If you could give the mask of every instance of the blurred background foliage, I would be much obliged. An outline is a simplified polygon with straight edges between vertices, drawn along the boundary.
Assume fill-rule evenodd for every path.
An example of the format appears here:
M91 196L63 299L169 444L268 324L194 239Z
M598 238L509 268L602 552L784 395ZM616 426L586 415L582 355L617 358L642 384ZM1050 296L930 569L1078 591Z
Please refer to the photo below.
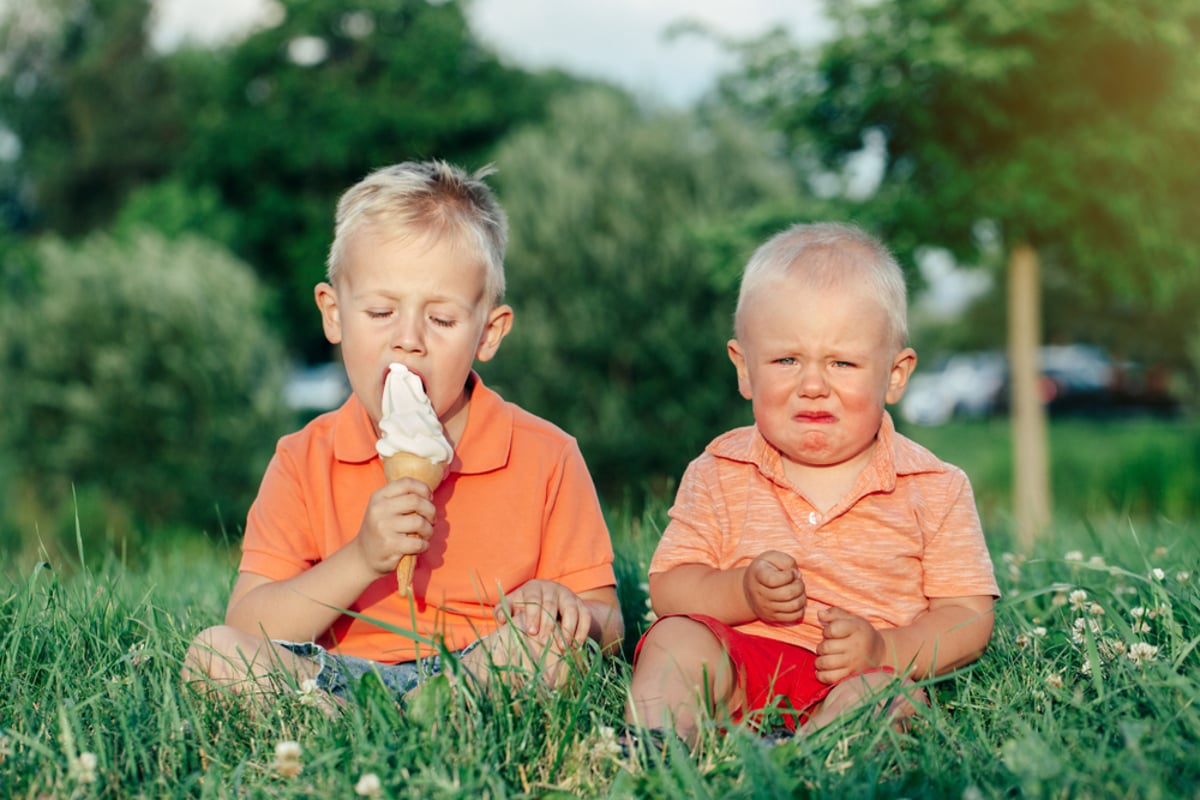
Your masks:
M55 513L52 498L70 497L73 485L97 494L103 519L95 529L138 539L138 521L156 526L207 522L212 530L223 512L244 513L263 468L263 458L289 420L282 398L284 353L263 312L266 296L252 270L221 247L188 235L171 241L154 232L140 231L121 238L98 232L75 244L44 237L31 252L36 271L7 276L7 312L0 320L0 381L6 401L0 434L18 469L5 506L9 523L30 531Z
M714 434L749 419L725 355L738 275L751 250L771 233L802 219L854 219L894 245L915 287L914 343L927 359L944 350L1003 346L1003 280L966 313L948 318L922 311L923 259L932 251L950 253L961 266L998 276L1014 237L1033 237L1043 255L1046 339L1096 343L1170 371L1178 401L1194 403L1200 335L1200 161L1199 3L1195 0L1036 0L1013 7L982 0L829 3L836 34L818 49L803 49L779 31L741 42L707 30L738 58L715 92L689 110L665 110L615 88L555 71L510 67L473 35L460 0L281 0L276 22L223 45L158 51L150 44L151 0L41 0L0 11L0 388L7 406L0 430L0 524L22 542L33 526L72 526L62 508L97 509L104 530L174 524L208 530L238 528L276 437L305 420L279 403L284 367L336 359L322 337L310 290L322 273L336 197L372 168L401 160L440 157L472 168L496 162L495 186L512 219L508 298L517 311L515 330L483 375L506 396L576 434L606 498L613 503L663 491ZM853 176L866 153L882 163L881 178L865 185Z

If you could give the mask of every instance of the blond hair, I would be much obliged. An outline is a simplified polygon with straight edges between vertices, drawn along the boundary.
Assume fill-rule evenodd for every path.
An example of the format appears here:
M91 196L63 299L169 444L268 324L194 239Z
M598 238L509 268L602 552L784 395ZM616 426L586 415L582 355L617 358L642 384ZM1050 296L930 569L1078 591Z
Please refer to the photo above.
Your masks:
M907 289L903 271L886 246L859 227L845 223L821 222L795 225L773 236L757 249L744 268L735 315L735 334L739 336L748 296L771 278L800 273L813 287L822 288L843 285L847 281L865 282L887 315L889 331L898 350L905 345L908 337L907 314Z
M479 256L486 270L485 288L493 306L501 304L505 290L504 258L508 237L507 217L484 178L496 171L488 165L470 174L441 160L422 162L403 162L373 171L341 196L335 213L335 234L327 259L327 279L333 285L342 271L347 242L366 226L385 234L394 234L397 238L427 236L440 240L451 240L467 245Z

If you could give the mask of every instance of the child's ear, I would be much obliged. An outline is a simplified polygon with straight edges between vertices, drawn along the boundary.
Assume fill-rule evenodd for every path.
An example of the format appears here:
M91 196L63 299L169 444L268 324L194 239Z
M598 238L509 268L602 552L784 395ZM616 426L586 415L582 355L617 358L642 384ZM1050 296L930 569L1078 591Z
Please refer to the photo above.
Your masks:
M328 282L322 282L317 284L314 290L315 301L321 313L324 332L327 339L331 344L340 344L342 337L340 311L338 306L336 290Z
M746 400L753 400L752 388L749 380L745 357L740 344L737 339L730 339L727 343L727 352L736 369L739 391Z
M887 404L897 403L903 396L907 383L917 364L917 356L914 350L906 347L896 355L890 373L885 398Z
M513 318L513 311L509 305L501 305L494 308L488 313L476 353L476 359L482 362L490 361L496 353L503 339L511 329Z

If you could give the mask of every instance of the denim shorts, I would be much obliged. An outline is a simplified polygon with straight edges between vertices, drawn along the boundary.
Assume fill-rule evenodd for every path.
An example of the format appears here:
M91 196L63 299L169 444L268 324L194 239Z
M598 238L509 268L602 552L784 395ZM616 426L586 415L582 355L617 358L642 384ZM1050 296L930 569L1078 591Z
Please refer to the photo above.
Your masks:
M279 640L273 642L299 657L315 662L319 668L315 680L317 688L341 699L350 699L355 685L369 674L374 674L398 700L425 681L442 673L443 660L440 654L412 661L388 664L354 656L332 653L322 646L312 642L299 643ZM464 656L478 645L478 640L453 654L459 657Z

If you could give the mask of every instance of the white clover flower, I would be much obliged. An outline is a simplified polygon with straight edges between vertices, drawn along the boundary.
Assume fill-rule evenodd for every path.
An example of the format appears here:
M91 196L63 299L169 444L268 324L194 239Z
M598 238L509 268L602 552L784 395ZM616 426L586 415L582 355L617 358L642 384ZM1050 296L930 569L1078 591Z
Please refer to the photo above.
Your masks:
M1127 649L1125 642L1119 639L1113 638L1102 638L1097 640L1098 652L1107 662L1125 653Z
M136 668L151 660L152 654L146 652L146 642L142 641L134 644L129 649L128 654L131 665Z
M1165 580L1165 573L1163 569L1155 567L1151 572L1151 577L1156 581L1161 582Z
M1090 558L1088 562L1090 566L1097 567L1105 567L1105 561L1101 555L1095 555Z
M278 742L275 749L275 755L278 760L299 760L302 755L302 747L298 742L289 740Z
M1052 606L1059 607L1066 605L1068 601L1065 593L1060 591L1055 594L1052 599Z
M616 732L612 726L598 726L598 741L593 749L595 752L606 753L612 756L620 756L622 751L620 744L617 739Z
M1145 642L1136 642L1131 645L1126 653L1127 657L1139 666L1147 662L1157 660L1158 647Z
M976 786L972 785L964 789L960 800L985 800L985 797L982 791Z
M1191 576L1191 571L1180 571L1176 573L1175 580L1180 583L1184 583L1188 582Z
M1032 643L1032 636L1028 633L1023 632L1018 634L1015 641L1016 645L1021 649L1027 649Z
M1091 602L1088 607L1088 613L1093 616L1102 616L1106 613L1103 607L1099 604L1095 602Z
M358 780L355 785L354 790L357 795L365 797L374 798L380 797L382 793L382 786L380 778L374 773L364 773Z
M1032 631L1035 636L1039 638L1045 638L1047 634L1047 628L1044 626L1035 626Z
M1045 681L1046 685L1056 689L1061 689L1064 685L1064 679L1060 673L1051 673L1046 676Z
M302 705L311 706L316 705L321 701L320 690L315 679L310 678L302 681L297 690L299 701Z
M296 777L302 770L303 766L301 762L302 749L299 743L292 741L282 741L276 744L275 753L275 760L272 766L275 772L284 777Z
M1064 556L1064 560L1071 562L1081 562L1083 559L1082 551L1074 550L1067 552Z
M1152 629L1148 622L1141 620L1136 620L1131 627L1131 630L1135 633L1149 633Z
M1130 615L1135 619L1139 619L1145 616L1147 612L1146 608L1141 606L1137 606L1130 610Z
M1084 633L1087 631L1094 635L1101 633L1103 629L1099 620L1093 618L1079 617L1073 621L1072 630L1072 639L1075 644L1082 644L1085 638Z
M94 783L97 779L97 771L98 759L95 753L89 752L81 752L73 761L70 768L70 772L79 783Z
M1086 590L1080 589L1076 589L1069 594L1068 599L1073 610L1082 611L1086 605L1088 596Z

